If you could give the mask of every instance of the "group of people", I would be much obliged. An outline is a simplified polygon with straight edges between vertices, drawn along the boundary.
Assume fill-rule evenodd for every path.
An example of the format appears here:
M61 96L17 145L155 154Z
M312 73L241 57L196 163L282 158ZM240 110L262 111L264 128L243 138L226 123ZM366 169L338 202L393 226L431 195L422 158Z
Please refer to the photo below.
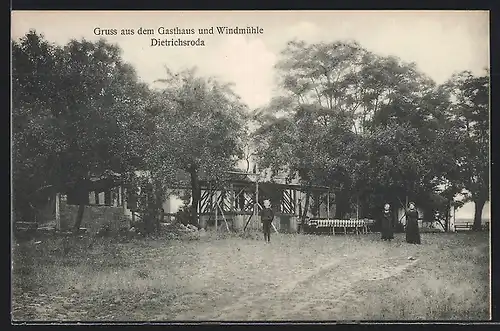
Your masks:
M408 206L408 210L405 211L406 223L405 227L406 239L406 243L417 244L421 243L418 221L419 215L414 203L410 202ZM390 204L386 203L384 209L382 217L381 228L381 239L385 241L389 241L394 239L393 220L393 216L390 208Z
M418 222L419 215L414 203L410 201L408 210L405 211L406 221L405 231L406 233L406 243L421 244ZM381 225L381 236L382 240L390 241L390 240L394 239L393 216L390 208L390 204L386 203L384 209ZM260 214L263 226L264 238L268 244L270 241L271 224L274 218L274 213L270 205L270 201L266 200L264 203L264 207Z

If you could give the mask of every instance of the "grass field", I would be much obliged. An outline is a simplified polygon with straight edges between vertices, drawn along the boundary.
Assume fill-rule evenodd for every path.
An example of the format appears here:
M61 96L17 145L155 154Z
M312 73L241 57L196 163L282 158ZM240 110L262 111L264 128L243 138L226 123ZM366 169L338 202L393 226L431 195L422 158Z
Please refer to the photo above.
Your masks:
M422 246L404 243L404 235L398 234L393 242L380 242L379 234L338 236L273 234L271 244L265 244L260 236L215 238L211 234L199 240L133 239L98 239L90 249L84 237L67 254L63 254L61 238L42 239L13 243L13 320L74 321L120 321L215 320L238 321L265 320L450 320L489 320L489 233L462 233L457 234L422 234Z

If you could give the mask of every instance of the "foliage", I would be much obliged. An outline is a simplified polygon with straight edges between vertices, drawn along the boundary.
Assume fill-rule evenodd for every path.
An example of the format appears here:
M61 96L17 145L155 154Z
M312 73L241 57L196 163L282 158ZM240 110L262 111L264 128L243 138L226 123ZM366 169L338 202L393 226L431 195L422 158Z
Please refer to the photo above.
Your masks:
M414 63L405 63L396 57L376 55L355 42L341 41L311 44L300 41L288 42L276 67L281 90L270 103L251 114L230 86L212 77L199 76L195 69L173 72L167 68L165 78L158 81L160 88L153 90L139 80L134 69L123 61L120 48L105 41L72 40L63 46L51 44L35 31L31 31L19 40L12 42L13 108L12 112L14 203L16 211L25 212L19 217L32 218L28 211L43 203L52 192L76 193L82 207L77 217L81 220L90 177L109 172L119 173L145 193L140 204L147 231L152 231L168 191L182 184L190 183L191 222L196 223L201 181L224 182L239 160L246 160L248 172L251 158L256 155L260 168L269 168L274 175L286 173L288 182L297 178L307 188L316 185L329 187L335 196L337 218L348 213L354 201L363 201L364 214L374 214L386 201L396 206L407 197L433 209L450 204L460 192L476 203L475 226L479 230L482 209L489 196L489 80L487 75L477 77L468 72L457 73L444 84L438 85L419 71ZM134 170L147 170L147 178L133 178ZM258 128L250 135L248 127L254 123ZM307 189L306 212L311 193Z
M154 119L156 127L154 138L155 142L155 148L150 150L149 158L151 168L154 172L158 171L162 175L172 176L172 169L180 170L190 175L192 194L192 211L193 223L197 223L197 207L200 196L199 179L212 180L224 180L227 176L227 171L233 169L238 159L242 157L243 151L243 142L240 137L245 133L245 106L233 92L230 85L221 83L213 78L204 78L196 75L195 69L175 73L167 68L167 78L158 81L165 86L155 94L154 106L158 111Z
M481 230L481 215L485 202L489 200L489 188L490 184L489 173L489 145L490 141L489 128L489 79L487 75L477 77L466 71L454 75L445 85L450 94L451 106L447 113L454 130L455 144L454 149L456 157L454 159L456 171L452 179L453 185L466 190L466 199L474 201L475 205L474 230Z
M120 48L103 40L94 43L86 40L73 40L64 46L52 45L33 30L18 41L12 41L13 57L13 103L12 116L13 126L14 196L17 201L32 201L31 194L41 187L48 186L59 192L80 191L79 196L85 197L89 176L99 175L109 170L120 173L129 171L140 164L140 156L147 143L147 124L142 108L148 93L147 86L139 82L134 69L122 61Z
M441 194L448 202L466 186L463 182L464 172L487 173L484 161L481 170L465 163L481 164L480 158L487 158L486 137L487 95L485 79L461 75L462 79L440 86L418 71L416 65L401 62L398 58L375 55L354 42L342 42L307 44L301 41L291 41L282 53L282 58L276 66L283 93L272 100L269 105L258 110L255 115L261 124L254 137L261 165L272 168L275 174L284 170L290 177L297 176L308 185L328 185L336 194L336 206L347 206L340 214L349 211L350 197L370 202L365 209L370 213L387 201L397 205L407 197L421 200L424 205L437 192L445 188ZM480 187L487 187L484 176L471 176L467 185L475 192ZM469 135L476 138L467 140L460 128L472 121L481 121L480 125L469 128ZM461 108L461 116L450 116L450 111L455 113ZM480 88L472 89L483 83Z

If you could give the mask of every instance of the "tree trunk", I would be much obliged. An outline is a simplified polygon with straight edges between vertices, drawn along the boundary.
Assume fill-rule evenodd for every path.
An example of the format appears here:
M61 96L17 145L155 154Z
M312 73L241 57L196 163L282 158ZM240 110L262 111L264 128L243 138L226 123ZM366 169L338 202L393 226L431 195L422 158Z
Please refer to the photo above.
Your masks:
M347 192L338 191L336 192L335 193L335 204L336 208L335 211L335 218L338 219L343 219L347 211L349 204L349 199L348 194L345 193Z
M160 223L163 222L164 218L164 214L163 205L164 195L163 188L161 184L157 182L155 182L155 191L154 193L156 201L155 206L157 215L156 220L156 231L160 233Z
M451 204L449 200L448 199L448 203L446 205L446 211L445 222L444 229L445 227L445 232L449 232L449 220L451 215L450 214Z
M191 221L193 225L198 225L198 206L201 194L198 175L196 167L195 168L194 166L189 169L191 180L192 197L191 214Z
M473 227L473 231L481 231L482 229L482 213L486 200L481 198L480 199L474 200L475 207L474 218Z
M405 208L402 204L400 199L396 196L389 200L389 202L391 205L391 210L394 216L393 217L393 225L394 229L397 233L401 231L401 220L399 214L400 207L401 208Z
M77 217L74 225L73 232L74 234L78 234L83 218L85 208L85 204L80 202L77 214Z
M145 233L148 235L153 233L157 228L156 224L155 217L156 216L153 210L147 209L142 215L142 221L143 219Z
M302 222L305 222L305 220L307 216L309 206L310 202L310 196L311 194L309 190L307 190L305 200L305 204L302 215L301 214Z
M76 199L75 199L79 206L76 220L73 227L73 233L78 234L82 223L85 207L89 202L88 192L86 184L88 183L83 179L79 179L73 191Z
M146 199L144 207L142 211L142 219L144 223L145 229L146 234L150 234L154 232L158 228L157 221L157 212L158 210L157 199L155 195L155 187L149 183L145 185L144 194Z
M109 189L104 191L104 203L106 206L110 206L112 205L111 192Z
M311 197L312 197L312 202L310 205L311 214L312 214L314 218L320 217L320 205L319 194L315 192Z

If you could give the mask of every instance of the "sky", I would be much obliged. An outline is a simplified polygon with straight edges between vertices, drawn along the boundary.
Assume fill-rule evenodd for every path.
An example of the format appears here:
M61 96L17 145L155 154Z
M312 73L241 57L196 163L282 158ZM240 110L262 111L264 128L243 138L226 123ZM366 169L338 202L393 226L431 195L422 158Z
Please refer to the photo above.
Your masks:
M276 86L274 66L287 42L295 38L310 43L343 40L355 40L369 50L381 55L395 55L407 62L415 62L420 70L441 84L455 72L465 70L480 74L484 68L489 67L489 13L485 11L281 11L211 12L113 11L90 12L80 11L13 11L12 16L12 38L17 39L33 28L52 42L65 45L71 38L96 40L102 37L94 35L94 28L109 29L155 29L155 35L105 36L106 39L121 46L124 59L135 67L142 80L151 83L164 77L165 65L177 71L196 66L200 74L215 76L223 81L235 83L234 89L251 109L265 105L273 95ZM193 35L175 36L187 39L204 39L205 47L151 47L151 38L165 39L169 35L158 35L158 28L209 28L213 26L242 27L250 26L263 28L263 33L256 35Z
M489 65L489 12L485 11L264 11L228 12L206 11L202 12L122 11L95 12L75 11L12 11L11 36L16 40L32 29L43 34L48 41L63 45L71 39L97 40L103 36L94 35L94 29L154 29L155 35L105 36L108 41L118 44L123 49L123 58L135 67L140 78L151 84L156 80L165 77L165 65L174 70L188 69L196 66L200 75L214 76L225 82L234 82L234 89L251 109L262 106L269 102L276 88L275 72L273 68L287 42L293 39L303 40L309 43L354 40L367 49L377 54L399 56L404 62L415 62L420 70L438 83L443 83L455 72L467 70L480 75ZM166 39L170 35L160 35L157 30L161 28L195 29L197 34L174 36L184 39L204 39L205 47L161 47L151 46L151 38ZM248 26L262 28L264 33L253 35L198 35L198 28L218 27L243 28ZM468 204L459 211L470 216L474 206ZM483 217L489 218L489 205L483 210Z

